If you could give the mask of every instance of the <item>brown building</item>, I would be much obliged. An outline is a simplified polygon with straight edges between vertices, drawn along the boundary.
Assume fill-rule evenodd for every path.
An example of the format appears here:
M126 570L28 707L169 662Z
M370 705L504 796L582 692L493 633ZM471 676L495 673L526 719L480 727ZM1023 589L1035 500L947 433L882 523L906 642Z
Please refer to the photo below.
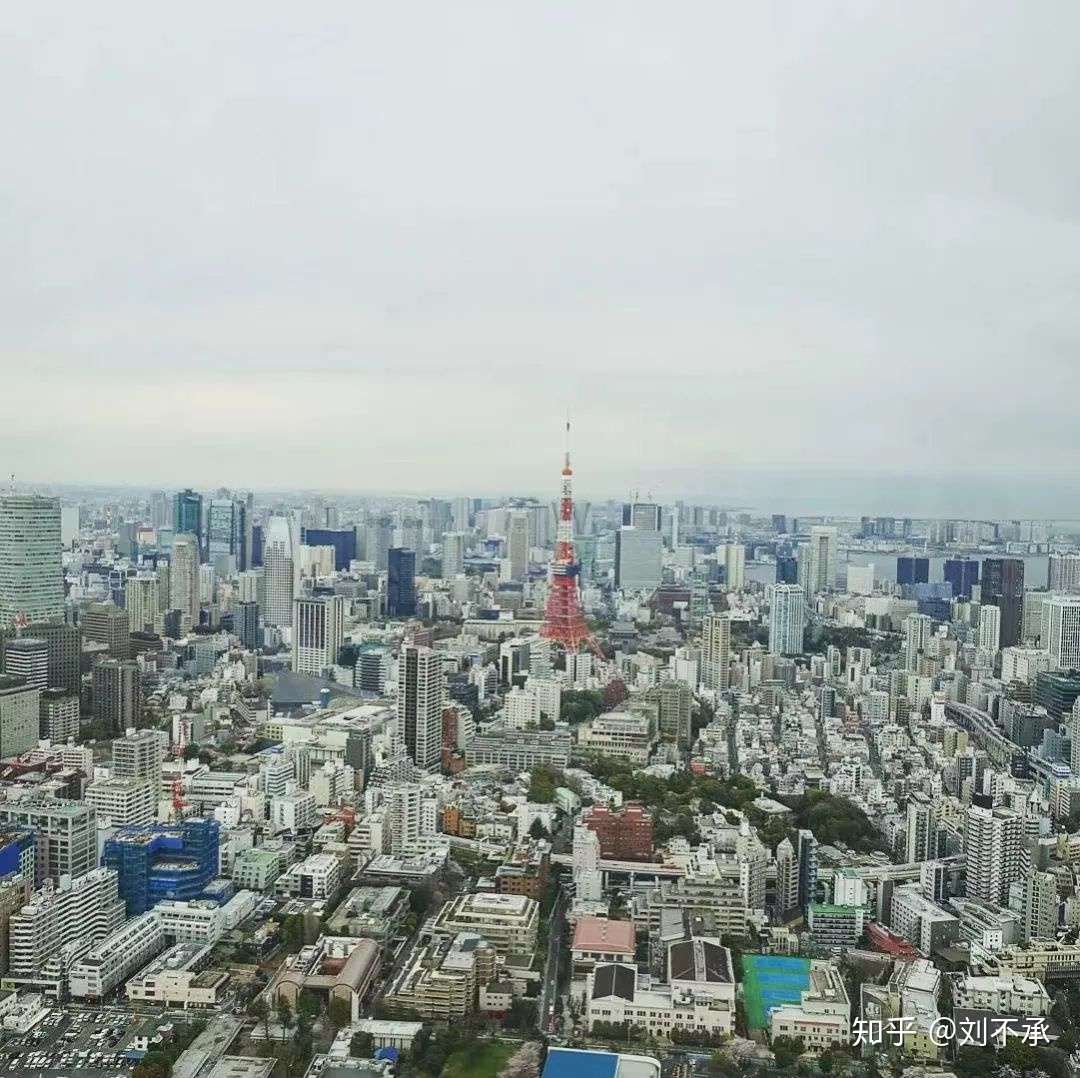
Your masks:
M92 603L83 611L80 621L80 625L84 639L101 643L107 646L110 658L125 660L130 658L130 631L128 613L112 603Z
M510 856L496 871L496 893L523 895L541 902L548 883L550 867L550 844L545 840L521 842L512 852Z
M615 810L602 806L590 806L583 811L581 823L597 834L600 842L600 854L603 859L627 861L652 861L654 852L653 837L653 817L641 803L630 802Z
M472 838L476 837L477 823L475 817L468 815L456 804L449 804L444 807L443 814L443 833L457 837Z

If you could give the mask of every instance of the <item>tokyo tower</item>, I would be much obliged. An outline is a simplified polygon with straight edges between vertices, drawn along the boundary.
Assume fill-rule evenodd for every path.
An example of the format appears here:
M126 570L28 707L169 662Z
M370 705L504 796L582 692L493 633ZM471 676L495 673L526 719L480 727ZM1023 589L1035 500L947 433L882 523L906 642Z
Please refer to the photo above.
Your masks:
M568 651L580 651L585 646L602 658L603 652L587 627L580 599L579 584L580 566L575 557L573 542L573 522L572 471L568 448L561 475L561 494L556 546L551 566L552 573L551 588L547 601L543 626L539 632L542 637L562 645Z

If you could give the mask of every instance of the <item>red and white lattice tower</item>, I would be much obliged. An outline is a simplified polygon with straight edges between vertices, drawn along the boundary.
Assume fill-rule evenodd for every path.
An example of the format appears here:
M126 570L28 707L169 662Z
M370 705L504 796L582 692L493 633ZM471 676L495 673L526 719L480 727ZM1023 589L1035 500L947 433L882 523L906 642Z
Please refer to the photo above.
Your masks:
M602 658L603 652L587 627L580 599L579 585L580 567L575 556L573 541L574 524L573 520L572 471L568 449L561 475L561 495L556 545L551 567L551 584L545 611L544 623L540 631L540 636L562 645L568 651L577 652L587 647Z

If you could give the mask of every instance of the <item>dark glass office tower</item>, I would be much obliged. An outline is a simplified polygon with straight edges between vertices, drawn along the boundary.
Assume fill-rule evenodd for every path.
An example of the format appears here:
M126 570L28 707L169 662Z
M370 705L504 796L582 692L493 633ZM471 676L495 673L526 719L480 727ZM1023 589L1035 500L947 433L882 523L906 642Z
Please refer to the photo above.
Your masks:
M980 594L982 603L996 605L1000 611L1000 648L1016 646L1022 639L1024 578L1024 561L1018 558L986 558L982 564Z
M388 550L387 612L388 617L410 617L416 614L415 576L415 550L397 547Z
M174 534L190 533L196 536L200 552L204 549L202 520L203 516L202 507L202 496L189 488L174 495L173 528Z
M897 557L897 583L901 585L911 585L929 582L929 558L923 557Z
M970 599L972 587L978 585L980 577L978 561L971 559L947 559L944 564L944 580L952 585L953 594L954 598Z

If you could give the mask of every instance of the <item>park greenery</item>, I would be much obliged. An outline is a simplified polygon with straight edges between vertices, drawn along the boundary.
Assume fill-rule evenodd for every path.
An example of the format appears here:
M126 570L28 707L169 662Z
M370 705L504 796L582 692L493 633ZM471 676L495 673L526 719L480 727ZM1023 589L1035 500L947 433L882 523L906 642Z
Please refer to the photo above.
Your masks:
M844 844L859 853L885 849L882 838L867 815L848 799L822 791L812 791L797 797L777 796L773 798L791 809L790 815L768 815L755 808L752 803L762 794L752 780L739 774L726 778L681 771L665 778L643 773L624 761L600 756L589 762L588 769L595 777L621 792L625 801L640 801L652 809L656 820L655 837L660 844L674 835L682 835L692 842L696 841L697 829L693 815L727 809L743 812L758 829L763 841L772 848L799 829L810 829L821 844Z

